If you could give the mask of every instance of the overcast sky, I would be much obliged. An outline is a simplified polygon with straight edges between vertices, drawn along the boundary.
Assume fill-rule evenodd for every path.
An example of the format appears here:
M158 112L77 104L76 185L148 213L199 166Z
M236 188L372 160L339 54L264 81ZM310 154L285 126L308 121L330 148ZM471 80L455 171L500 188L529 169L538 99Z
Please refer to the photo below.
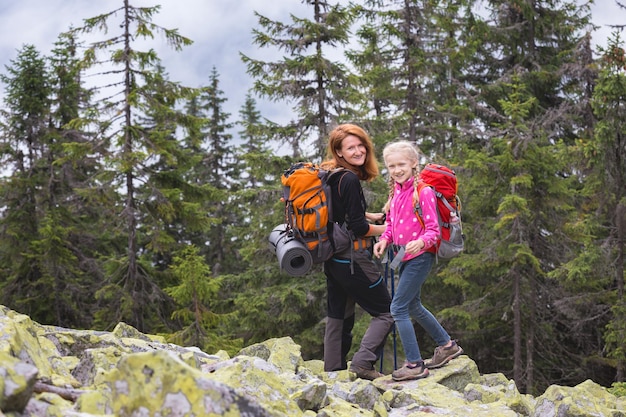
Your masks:
M291 22L290 14L309 19L312 11L299 0L130 0L134 6L148 6L161 5L160 13L153 17L153 23L169 29L178 29L179 33L194 41L193 45L186 47L180 52L174 51L159 37L150 46L156 50L171 80L177 81L192 87L207 85L210 71L215 66L220 76L221 88L228 100L224 109L231 114L231 122L238 118L238 112L253 81L246 73L246 68L240 59L239 52L258 59L267 59L268 50L256 50L252 43L252 29L259 27L254 11L266 17L284 22ZM0 0L0 73L6 74L6 68L25 44L32 44L44 55L48 55L59 34L73 27L81 26L84 19L115 10L123 5L123 0ZM618 8L614 0L597 0L592 9L593 22L602 28L594 33L594 44L605 45L611 30L606 25L626 22L626 12ZM279 122L285 121L285 104L272 106L259 102L263 116ZM4 85L0 83L0 100L4 95Z

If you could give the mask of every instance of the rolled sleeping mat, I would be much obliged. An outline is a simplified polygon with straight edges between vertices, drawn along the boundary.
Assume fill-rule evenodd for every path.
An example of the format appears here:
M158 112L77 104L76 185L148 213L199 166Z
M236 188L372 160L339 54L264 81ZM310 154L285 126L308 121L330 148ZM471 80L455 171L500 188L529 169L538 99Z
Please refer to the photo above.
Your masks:
M271 232L268 238L270 251L274 254L276 254L276 246L279 241L287 232L287 224L282 224L275 227Z
M270 249L276 254L279 264L281 270L291 276L302 276L309 272L313 264L313 260L311 254L304 244L297 240L288 233L286 225L279 225L271 232L269 237L270 245Z

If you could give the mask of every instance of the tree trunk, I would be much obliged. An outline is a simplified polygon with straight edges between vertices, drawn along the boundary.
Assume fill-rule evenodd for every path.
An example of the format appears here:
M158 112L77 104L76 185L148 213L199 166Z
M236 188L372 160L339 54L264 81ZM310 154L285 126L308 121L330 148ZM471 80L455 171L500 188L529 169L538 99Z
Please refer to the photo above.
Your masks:
M520 293L521 283L521 276L517 271L513 271L513 305L512 305L514 320L514 341L513 364L513 376L518 388L522 380L522 371L523 371L521 350L522 342L522 321Z
M534 347L535 335L536 309L535 304L538 299L537 289L535 285L531 285L530 296L531 296L529 304L533 304L529 311L529 317L527 321L526 348L526 380L525 382L527 394L532 394L534 391L533 387L534 383Z
M617 243L618 250L615 275L616 273L617 297L617 304L623 306L625 302L624 297L624 267L625 255L624 257L626 226L626 208L621 201L616 208ZM618 360L616 367L616 382L624 382L625 374L625 364L623 360ZM622 335L621 340L624 340L625 335Z

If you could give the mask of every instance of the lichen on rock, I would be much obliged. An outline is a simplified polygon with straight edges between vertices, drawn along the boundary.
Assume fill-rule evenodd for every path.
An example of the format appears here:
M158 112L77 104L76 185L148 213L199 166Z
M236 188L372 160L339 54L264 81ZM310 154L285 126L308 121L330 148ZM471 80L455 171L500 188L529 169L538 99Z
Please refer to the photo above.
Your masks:
M514 382L501 374L481 375L476 364L469 356L463 355L441 368L432 370L428 378L412 381L394 382L389 375L373 381L359 379L348 371L324 372L322 360L302 360L300 347L289 337L283 337L248 346L232 357L223 351L208 353L193 347L184 347L166 343L162 337L143 334L122 322L111 332L68 329L38 324L25 316L0 305L0 417L4 413L16 417L114 417L200 417L204 416L289 417L299 416L314 417L412 417L440 415L482 417L500 417L615 416L626 415L626 400L616 397L591 380L573 387L551 386L538 398L520 394Z

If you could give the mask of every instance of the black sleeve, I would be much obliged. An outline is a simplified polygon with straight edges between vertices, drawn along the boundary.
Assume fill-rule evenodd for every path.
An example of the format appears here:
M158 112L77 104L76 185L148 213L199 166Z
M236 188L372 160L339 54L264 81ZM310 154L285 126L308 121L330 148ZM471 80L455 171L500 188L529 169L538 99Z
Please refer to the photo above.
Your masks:
M347 220L347 226L358 237L363 237L369 232L369 224L365 217L366 205L360 181L356 175L349 171L344 174L337 175L332 185L333 211L333 221L341 223Z

